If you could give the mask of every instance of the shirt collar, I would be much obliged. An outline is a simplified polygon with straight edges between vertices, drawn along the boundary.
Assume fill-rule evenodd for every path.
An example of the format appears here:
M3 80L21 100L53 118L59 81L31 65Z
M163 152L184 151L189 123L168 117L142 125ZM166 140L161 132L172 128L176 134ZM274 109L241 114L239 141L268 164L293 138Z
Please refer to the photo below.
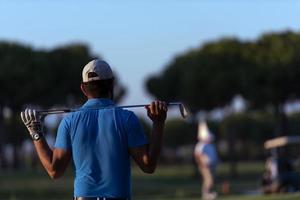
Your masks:
M93 99L88 99L84 105L83 104L82 108L95 108L100 107L98 108L103 107L114 106L114 102L110 99L106 98L91 98Z

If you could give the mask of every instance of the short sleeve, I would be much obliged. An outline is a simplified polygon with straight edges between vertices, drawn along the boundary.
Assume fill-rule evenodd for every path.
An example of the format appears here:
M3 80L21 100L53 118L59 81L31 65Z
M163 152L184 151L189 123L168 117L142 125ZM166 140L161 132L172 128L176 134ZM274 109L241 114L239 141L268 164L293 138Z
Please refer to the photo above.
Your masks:
M144 133L144 131L141 124L139 120L134 113L131 113L126 124L127 138L128 146L131 147L136 147L141 146L148 143L148 141Z
M58 128L56 140L55 144L55 148L58 148L67 150L71 150L71 144L70 127L70 121L66 117L62 119Z

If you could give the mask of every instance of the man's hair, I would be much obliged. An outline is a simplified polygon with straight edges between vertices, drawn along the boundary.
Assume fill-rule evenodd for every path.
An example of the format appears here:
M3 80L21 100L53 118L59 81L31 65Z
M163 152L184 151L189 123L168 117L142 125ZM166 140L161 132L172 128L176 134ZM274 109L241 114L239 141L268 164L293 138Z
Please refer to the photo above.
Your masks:
M111 79L103 80L99 80L88 82L82 82L83 88L84 86L85 91L94 97L104 97L110 94L110 92L112 96L113 94L114 79L113 78Z

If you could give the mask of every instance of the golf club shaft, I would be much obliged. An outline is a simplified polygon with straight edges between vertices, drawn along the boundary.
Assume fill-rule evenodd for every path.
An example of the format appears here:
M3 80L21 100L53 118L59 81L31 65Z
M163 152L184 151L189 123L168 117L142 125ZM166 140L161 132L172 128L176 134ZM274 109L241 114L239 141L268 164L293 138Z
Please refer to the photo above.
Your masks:
M36 111L40 114L43 115L58 114L62 114L71 112L75 112L80 110L82 109L49 109L51 110L46 110ZM150 105L148 104L139 104L137 105L129 105L121 106L111 107L114 108L129 108L144 107ZM169 106L178 105L179 105L183 104L179 102L171 102L166 104ZM92 108L91 110L103 109L107 109L104 107L100 108Z

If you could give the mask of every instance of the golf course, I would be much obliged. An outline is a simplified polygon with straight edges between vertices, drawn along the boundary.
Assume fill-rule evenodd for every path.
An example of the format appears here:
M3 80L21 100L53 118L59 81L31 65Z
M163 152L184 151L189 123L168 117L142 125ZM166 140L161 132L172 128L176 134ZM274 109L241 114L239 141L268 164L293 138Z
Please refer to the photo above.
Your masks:
M300 200L300 0L277 1L248 0L198 1L169 0L161 1L131 0L127 1L36 1L0 0L0 200Z
M201 182L199 177L195 176L193 165L163 165L159 166L155 174L151 175L144 174L134 166L132 171L133 177L132 183L133 191L133 199L138 200L169 200L173 199L188 200L192 200L201 199ZM59 180L51 180L43 170L40 168L33 171L6 171L0 173L0 199L13 200L28 200L32 199L37 200L66 200L71 199L73 190L72 170L70 168L67 174ZM259 194L260 180L260 176L263 169L263 163L239 163L238 168L238 175L234 178L228 177L229 166L223 163L218 169L218 178L217 189L219 193L218 199L223 200L285 200L293 200L300 199L300 193L294 193L289 194L263 195ZM224 182L228 182L228 194L222 194L222 186Z

